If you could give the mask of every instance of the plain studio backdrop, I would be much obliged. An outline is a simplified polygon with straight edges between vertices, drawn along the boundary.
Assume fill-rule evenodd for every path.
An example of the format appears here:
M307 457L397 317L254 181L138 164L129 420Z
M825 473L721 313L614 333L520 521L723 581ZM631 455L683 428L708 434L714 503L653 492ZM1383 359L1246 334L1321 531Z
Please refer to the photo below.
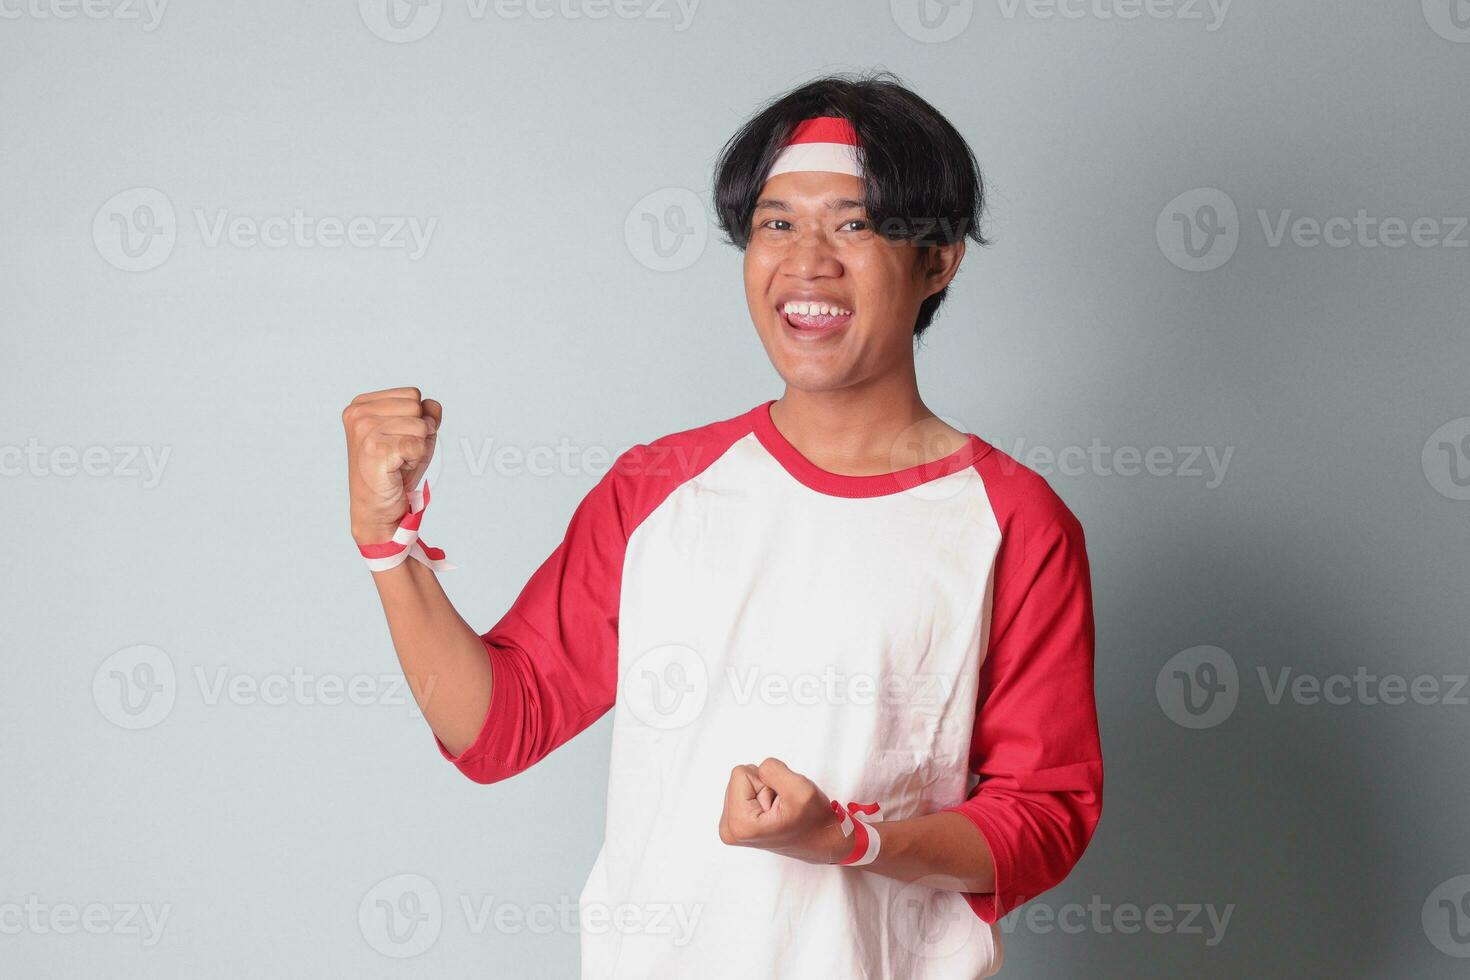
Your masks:
M332 3L0 0L0 377L5 543L0 700L0 972L7 976L572 977L578 964L573 907L603 832L607 719L517 779L481 788L443 762L401 681L379 603L348 532L341 409L357 391L414 384L446 406L428 537L462 566L442 581L472 626L487 630L559 540L573 508L622 447L741 412L782 390L748 321L738 252L723 243L708 214L712 164L722 143L762 101L825 71L887 67L947 115L974 147L989 187L991 249L972 249L918 357L922 391L933 410L1043 472L1084 523L1093 564L1107 805L1092 846L1067 882L1004 921L1008 977L1463 976L1470 947L1466 556L1470 551L1470 391L1467 386L1470 5L1444 0L1345 4L1186 0L905 0L812 4L653 0L338 0Z

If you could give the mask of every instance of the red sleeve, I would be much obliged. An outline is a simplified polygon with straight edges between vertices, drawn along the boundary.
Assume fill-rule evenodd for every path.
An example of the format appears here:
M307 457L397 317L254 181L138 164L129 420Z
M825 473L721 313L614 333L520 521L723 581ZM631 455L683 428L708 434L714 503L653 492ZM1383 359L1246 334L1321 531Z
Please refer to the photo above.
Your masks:
M527 769L601 717L614 704L617 663L618 616L630 488L626 476L635 448L623 454L577 506L561 543L535 571L505 615L481 637L493 671L491 701L484 724L475 741L456 757L436 738L440 752L474 782L494 783Z
M990 923L1062 881L1080 858L1099 819L1102 799L1102 764L1094 692L1094 630L1088 560L1081 526L1043 479L994 449L977 463L1002 535L995 566L988 651L981 669L977 716L971 748L971 770L980 780L968 801L945 809L963 814L976 824L994 855L996 891L966 896L978 916Z
M600 718L615 702L618 667L618 624L625 553L629 536L676 488L711 464L745 430L742 416L635 445L623 453L577 506L561 543L535 571L511 607L482 638L493 672L491 699L484 724L475 741L456 757L436 738L440 752L474 782L493 783L524 771Z

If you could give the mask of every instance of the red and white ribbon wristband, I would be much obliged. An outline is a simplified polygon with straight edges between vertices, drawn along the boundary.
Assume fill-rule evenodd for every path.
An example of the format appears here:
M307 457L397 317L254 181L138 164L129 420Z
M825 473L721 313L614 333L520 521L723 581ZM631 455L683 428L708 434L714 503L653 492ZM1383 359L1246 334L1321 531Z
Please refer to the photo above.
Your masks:
M426 480L420 489L408 493L408 509L402 517L392 538L386 542L357 546L372 572L384 571L396 567L411 557L437 572L451 570L457 567L447 560L443 550L429 546L419 538L419 530L425 510L430 500L429 485Z
M836 800L831 800L830 806L839 819L843 836L853 838L853 848L845 858L837 863L843 866L860 866L871 864L879 855L881 842L877 829L868 822L880 820L880 807L879 803L861 804L849 802L845 810Z

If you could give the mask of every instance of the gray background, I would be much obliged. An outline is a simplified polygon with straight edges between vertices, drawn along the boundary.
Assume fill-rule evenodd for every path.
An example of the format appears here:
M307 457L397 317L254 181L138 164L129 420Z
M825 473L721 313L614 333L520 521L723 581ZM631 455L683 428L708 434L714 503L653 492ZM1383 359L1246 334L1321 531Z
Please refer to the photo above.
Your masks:
M356 391L414 383L447 406L430 539L462 564L445 585L472 625L488 628L560 537L572 508L622 446L737 413L781 391L744 311L739 255L719 241L702 210L717 148L759 102L823 71L887 66L936 104L973 144L991 186L993 249L972 250L919 358L930 407L1044 471L1086 526L1094 572L1107 806L1092 846L1069 880L1008 922L1006 977L1464 976L1470 911L1447 913L1470 889L1465 692L1469 624L1463 599L1470 532L1465 233L1450 219L1399 248L1356 237L1343 247L1270 237L1260 217L1465 218L1470 28L1456 29L1449 0L1340 4L1238 0L1226 11L1102 0L1067 9L962 0L918 19L915 3L699 3L690 20L674 6L568 0L548 17L449 0L392 29L379 1L176 3L154 23L144 7L7 0L0 23L0 232L5 535L0 702L0 973L10 976L573 976L575 933L510 919L574 900L598 847L606 776L607 720L516 780L479 788L442 761L402 689L374 591L348 536L340 410ZM221 214L258 221L299 210L315 219L436 220L425 253L376 244L260 246L209 234ZM1285 667L1295 676L1438 677L1439 697L1393 705L1354 690L1342 705L1270 694ZM375 931L376 900L404 883L443 902L408 946ZM1217 705L1192 729L1172 657L1227 667ZM1198 263L1184 251L1181 220L1204 230L1223 194L1238 213ZM161 935L139 934L128 903L169 912ZM1061 469L1030 453L1096 447L1083 465ZM494 455L501 447L563 454L548 468ZM1231 912L1222 938L1201 915L1184 928L1190 905ZM363 703L321 703L333 684L361 686ZM97 933L57 931L92 904ZM1222 480L1189 447L1230 455ZM169 453L158 478L130 455ZM1130 453L1154 449L1153 472L1130 470Z

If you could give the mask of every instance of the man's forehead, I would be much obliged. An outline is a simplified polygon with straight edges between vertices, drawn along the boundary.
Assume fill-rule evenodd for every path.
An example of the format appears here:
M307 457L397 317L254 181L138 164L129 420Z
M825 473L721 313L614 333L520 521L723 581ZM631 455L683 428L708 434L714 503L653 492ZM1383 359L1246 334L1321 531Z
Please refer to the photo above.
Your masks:
M783 174L768 179L757 198L756 210L794 211L799 210L851 210L864 208L865 186L863 181L853 176L827 172L808 171Z

